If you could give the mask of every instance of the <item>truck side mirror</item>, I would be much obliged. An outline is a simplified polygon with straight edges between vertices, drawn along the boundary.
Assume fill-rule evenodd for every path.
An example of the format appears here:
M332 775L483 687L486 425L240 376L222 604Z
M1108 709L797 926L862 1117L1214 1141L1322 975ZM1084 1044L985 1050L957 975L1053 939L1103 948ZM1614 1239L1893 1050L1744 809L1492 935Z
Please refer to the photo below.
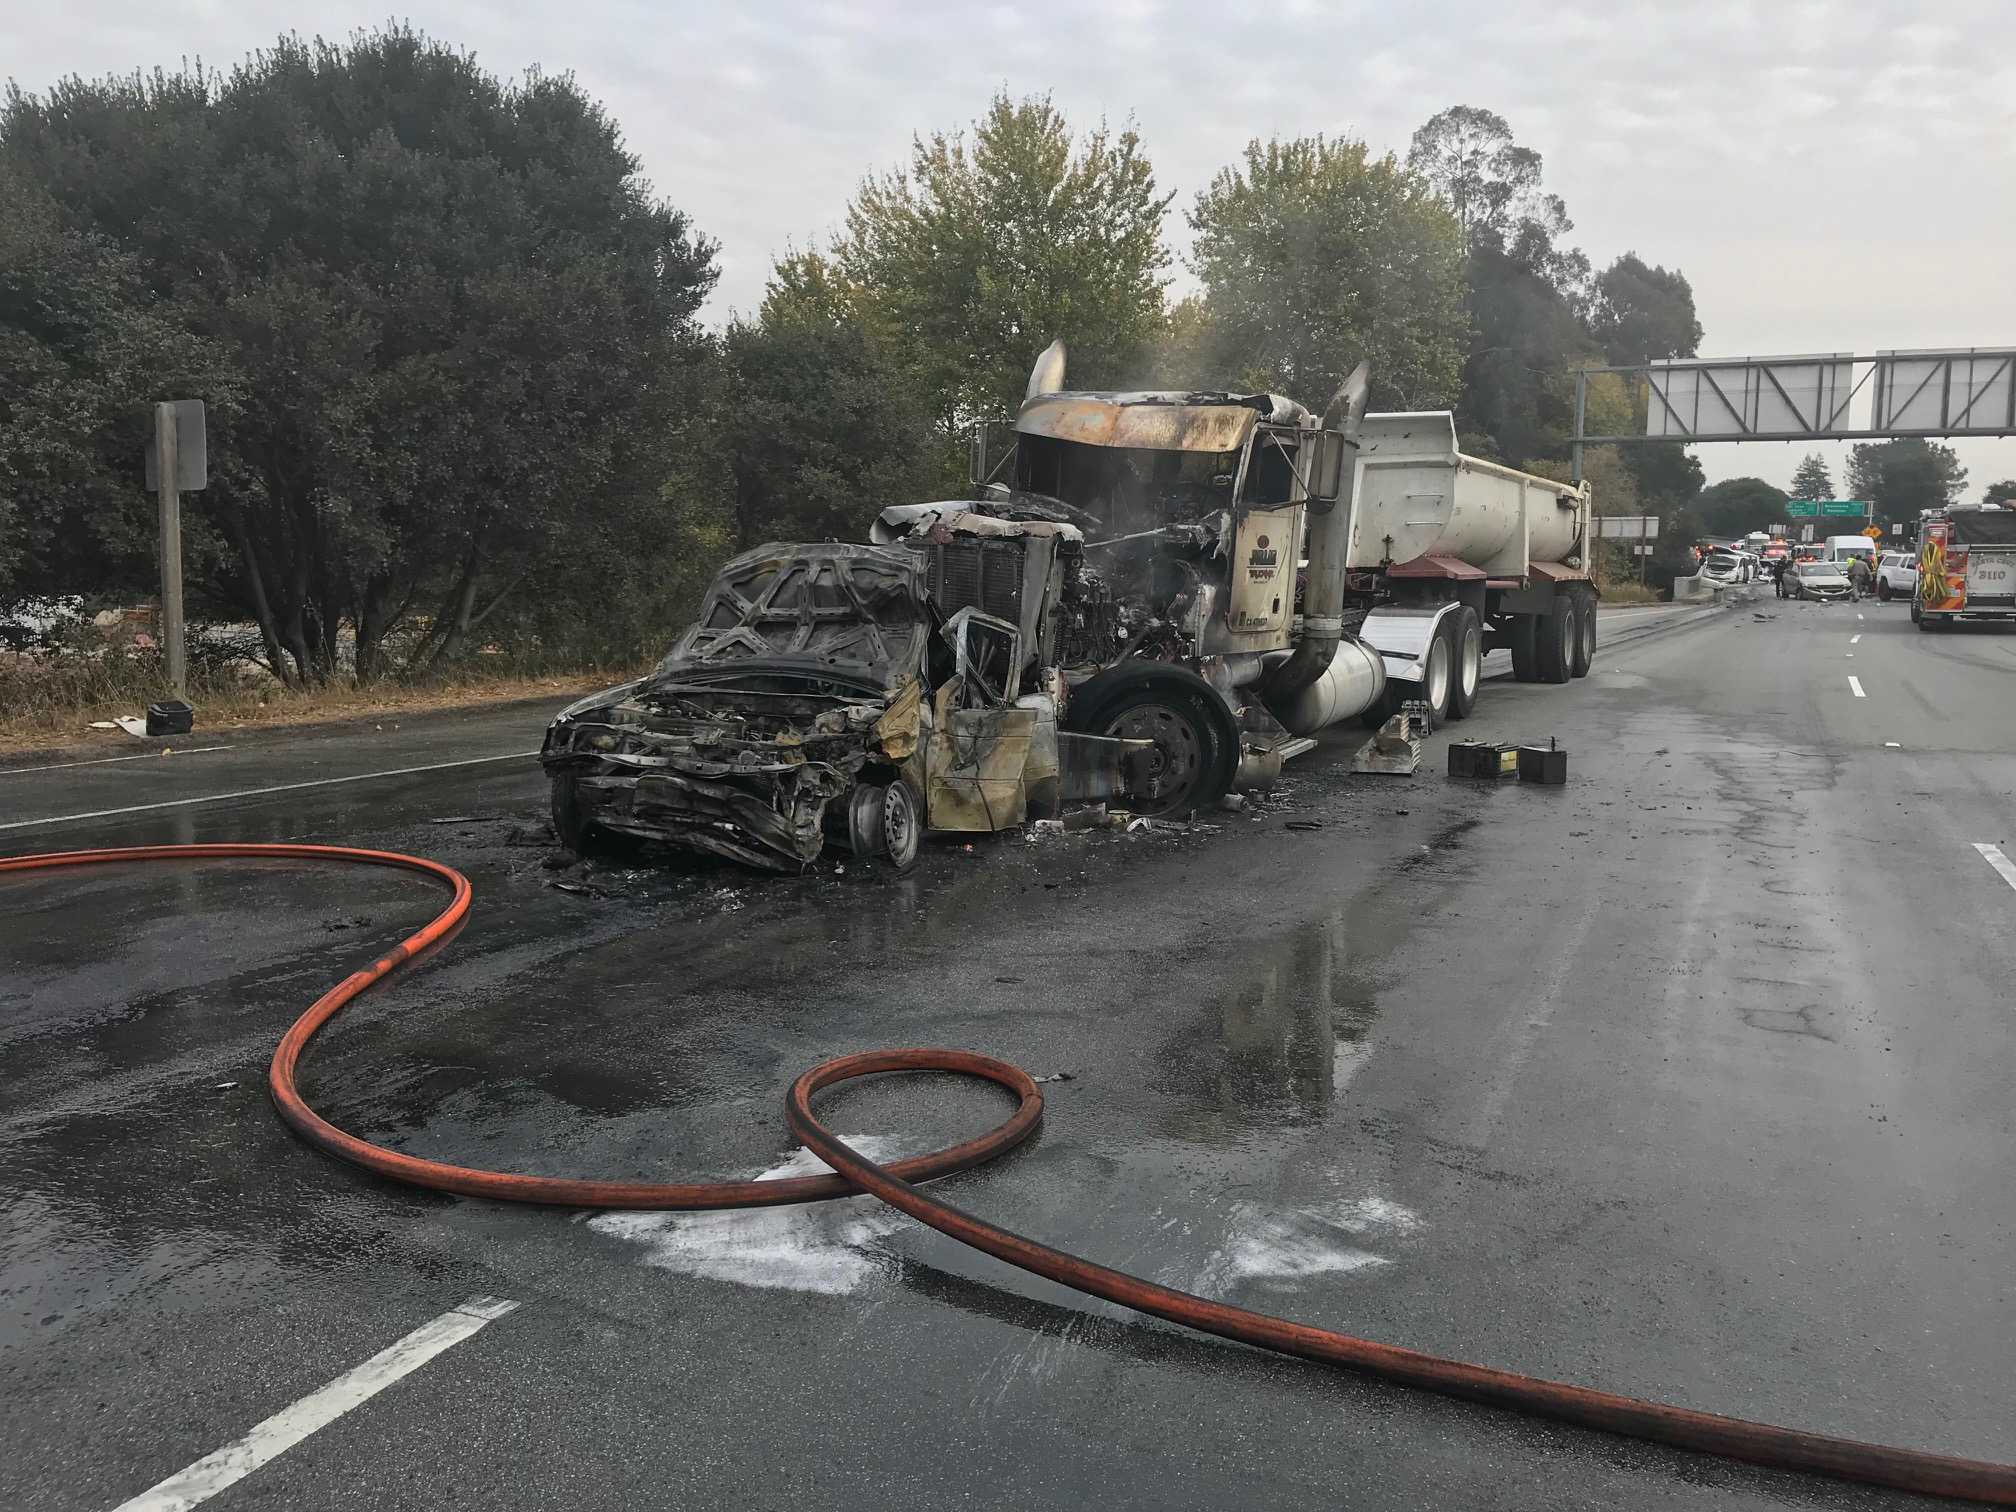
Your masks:
M1308 478L1308 493L1311 501L1327 505L1334 504L1343 493L1345 470L1358 448L1340 432L1331 429L1314 432L1308 444L1309 465Z

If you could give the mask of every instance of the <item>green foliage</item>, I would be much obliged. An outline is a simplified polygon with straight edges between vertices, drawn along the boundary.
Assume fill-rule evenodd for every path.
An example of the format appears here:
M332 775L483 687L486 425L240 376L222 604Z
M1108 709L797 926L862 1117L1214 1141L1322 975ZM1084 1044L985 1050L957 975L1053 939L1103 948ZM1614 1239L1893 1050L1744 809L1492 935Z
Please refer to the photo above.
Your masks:
M1196 234L1191 261L1205 288L1205 349L1215 382L1280 391L1320 408L1360 359L1370 360L1375 408L1430 409L1450 405L1458 387L1466 336L1461 232L1456 218L1424 180L1389 156L1374 158L1363 142L1316 137L1248 144L1242 165L1222 169L1188 215Z
M1153 170L1133 129L1112 133L1104 123L1078 137L1046 95L1017 101L1002 93L967 134L939 132L915 140L909 169L867 179L851 204L829 257L796 268L793 280L843 291L864 324L930 399L948 446L959 446L972 418L1012 412L1021 401L1031 363L1051 339L1066 338L1073 386L1113 387L1136 376L1160 336L1167 255L1160 226L1171 197L1157 191Z
M1632 251L1617 258L1597 279L1590 322L1592 335L1602 344L1607 361L1614 365L1695 356L1702 335L1689 282L1680 271L1647 265Z
M99 596L154 580L156 519L152 499L140 489L146 402L163 393L208 390L216 409L229 416L236 396L216 371L216 354L207 344L178 329L171 311L140 281L138 261L95 234L66 226L54 198L0 157L0 355L0 602L62 584ZM184 547L194 561L215 558L216 538L194 529Z
M1732 538L1787 522L1785 507L1787 495L1781 490L1755 477L1742 477L1722 481L1703 490L1687 511L1697 527L1696 534L1714 538Z
M912 372L890 359L871 330L839 304L801 297L779 278L758 322L734 324L725 339L730 394L720 433L733 475L733 530L741 547L767 540L859 540L880 508L940 493L944 454L934 443L931 405Z
M1984 492L1983 503L1993 505L2004 505L2016 500L2016 479L2006 479L1989 484Z
M1945 506L1957 499L1966 482L1967 472L1949 446L1915 437L1857 445L1852 448L1848 469L1849 496L1873 503L1877 520L1915 520L1920 510Z
M570 81L536 74L507 86L461 54L399 25L338 45L285 38L232 71L65 82L40 99L12 93L0 123L0 157L50 194L69 233L116 249L181 331L217 358L191 389L211 403L212 488L187 501L193 529L229 546L190 574L198 602L258 621L271 666L290 680L320 681L338 668L340 627L354 626L358 675L374 676L401 626L421 625L410 656L430 664L453 656L518 593L597 558L603 579L619 580L651 536L675 371L697 355L691 321L714 278L712 245L645 189L612 121Z
M1832 479L1823 459L1817 452L1804 457L1792 477L1789 497L1802 500L1822 500L1835 498Z

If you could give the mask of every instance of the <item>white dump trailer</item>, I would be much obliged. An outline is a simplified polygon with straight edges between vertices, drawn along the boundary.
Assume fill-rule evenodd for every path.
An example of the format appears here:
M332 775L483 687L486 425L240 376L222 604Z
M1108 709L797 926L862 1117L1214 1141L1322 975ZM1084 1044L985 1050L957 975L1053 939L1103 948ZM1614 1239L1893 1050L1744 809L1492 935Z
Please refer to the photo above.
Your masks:
M1373 723L1398 700L1425 700L1441 717L1463 719L1476 699L1481 655L1498 647L1509 648L1520 681L1563 682L1588 672L1595 650L1595 587L1589 571L1590 499L1588 488L1518 471L1460 452L1450 411L1366 414L1361 424L1346 550L1345 617L1358 639L1381 653L1388 690L1364 715Z

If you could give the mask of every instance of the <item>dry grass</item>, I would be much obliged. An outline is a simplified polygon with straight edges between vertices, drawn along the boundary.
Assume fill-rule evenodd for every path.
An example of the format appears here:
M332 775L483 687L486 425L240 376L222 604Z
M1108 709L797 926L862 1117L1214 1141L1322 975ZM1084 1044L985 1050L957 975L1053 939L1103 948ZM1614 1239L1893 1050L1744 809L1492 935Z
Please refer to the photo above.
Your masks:
M188 698L196 711L195 736L335 720L360 719L549 697L558 705L571 697L622 680L628 673L600 670L530 675L501 668L465 669L426 681L377 683L361 688L347 681L312 690L292 691L265 676L253 676L237 668L191 667ZM92 721L143 713L147 702L167 696L157 657L149 653L45 657L0 653L0 754L77 747L137 750L124 732L93 730Z
M1601 601L1607 606L1627 606L1656 604L1664 602L1657 590L1633 581L1606 582L1601 585Z

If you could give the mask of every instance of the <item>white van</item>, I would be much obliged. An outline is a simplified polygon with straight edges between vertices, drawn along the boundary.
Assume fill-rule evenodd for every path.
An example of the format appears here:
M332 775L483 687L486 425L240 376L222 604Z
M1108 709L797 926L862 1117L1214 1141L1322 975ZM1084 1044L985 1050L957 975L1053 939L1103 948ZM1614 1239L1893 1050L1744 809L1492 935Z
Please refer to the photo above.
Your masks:
M1844 564L1853 556L1861 556L1874 568L1879 554L1875 542L1866 536L1858 534L1827 537L1822 559Z

